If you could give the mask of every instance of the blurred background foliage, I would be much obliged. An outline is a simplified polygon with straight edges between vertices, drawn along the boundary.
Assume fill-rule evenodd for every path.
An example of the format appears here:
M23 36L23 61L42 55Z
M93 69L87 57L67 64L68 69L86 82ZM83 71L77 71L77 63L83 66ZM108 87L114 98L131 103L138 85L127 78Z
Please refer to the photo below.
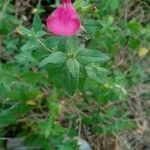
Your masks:
M0 0L0 149L16 150L20 148L49 150L53 149L64 150L73 150L80 149L78 136L87 141L93 150L97 150L101 149L108 150L125 149L150 150L150 144L149 138L150 134L149 124L150 88L150 70L149 66L150 62L149 50L150 32L150 0L76 0L74 4L79 14L82 23L81 32L77 35L79 44L72 45L72 49L83 48L97 50L109 54L110 59L106 62L102 63L98 67L93 64L88 65L80 74L79 86L74 96L70 96L61 85L62 80L60 78L61 70L57 70L50 65L43 69L39 67L40 61L48 55L50 51L64 51L68 48L65 44L67 40L63 37L55 37L48 32L45 26L47 17L59 4L59 0ZM71 85L71 92L75 90ZM87 78L84 77L86 71ZM35 29L37 31L34 35Z

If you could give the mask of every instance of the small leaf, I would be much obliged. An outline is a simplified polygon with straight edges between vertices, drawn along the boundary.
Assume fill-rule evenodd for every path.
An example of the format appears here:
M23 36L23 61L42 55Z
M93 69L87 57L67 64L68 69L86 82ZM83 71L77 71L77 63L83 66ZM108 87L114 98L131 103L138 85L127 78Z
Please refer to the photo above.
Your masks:
M66 54L65 54L61 52L57 51L58 52L55 52L51 54L47 57L41 61L40 66L41 67L42 67L48 64L62 64L66 61L67 57Z
M35 14L33 21L33 27L35 32L42 31L42 23L39 15L37 14Z

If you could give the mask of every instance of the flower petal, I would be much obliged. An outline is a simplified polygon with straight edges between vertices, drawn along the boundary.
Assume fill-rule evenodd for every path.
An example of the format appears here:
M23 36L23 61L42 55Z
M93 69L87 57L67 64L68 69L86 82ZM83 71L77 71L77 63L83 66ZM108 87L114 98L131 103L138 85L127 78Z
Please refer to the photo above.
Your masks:
M74 35L75 34L79 31L80 27L80 20L79 20L76 12L72 4L64 5L66 4L62 5L55 10L52 14L52 15L48 17L47 22L47 26L49 30L53 33L57 35L70 36Z
M48 21L47 22L48 29L53 33L57 35L71 36L75 34L77 31L78 33L78 31L80 27L80 22L77 18L71 19L67 22L60 21L58 18L54 17L49 17Z

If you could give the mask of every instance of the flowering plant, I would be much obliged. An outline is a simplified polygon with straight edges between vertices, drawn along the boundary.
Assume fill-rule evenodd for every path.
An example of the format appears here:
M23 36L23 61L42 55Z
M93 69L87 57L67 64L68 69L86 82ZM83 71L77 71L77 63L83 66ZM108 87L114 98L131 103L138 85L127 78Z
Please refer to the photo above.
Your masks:
M147 111L144 113L137 113L142 106L141 102L144 96L144 102L149 98L147 93L141 93L140 88L144 87L142 91L146 91L148 80L148 66L147 60L149 51L148 48L149 37L148 35L149 27L145 21L135 20L139 17L132 18L138 11L142 10L140 20L145 13L146 1L138 3L135 1L135 5L142 4L140 8L132 6L134 2L130 2L127 0L108 0L94 1L88 0L84 1L80 0L76 0L73 4L71 0L62 0L58 3L51 5L49 0L39 1L32 1L33 6L38 6L29 12L31 5L31 0L28 9L20 9L22 1L5 0L0 2L0 148L9 149L41 149L45 150L54 149L62 150L91 149L89 147L101 149L112 149L112 145L118 148L121 138L121 134L128 129L131 131L138 125L138 130L134 131L143 132L143 127L140 120ZM54 8L54 5L56 9L49 15L48 11ZM129 15L128 14L133 8L137 10ZM123 142L125 141L124 137L129 137L123 135ZM144 119L144 127L147 125ZM130 136L133 133L129 132Z

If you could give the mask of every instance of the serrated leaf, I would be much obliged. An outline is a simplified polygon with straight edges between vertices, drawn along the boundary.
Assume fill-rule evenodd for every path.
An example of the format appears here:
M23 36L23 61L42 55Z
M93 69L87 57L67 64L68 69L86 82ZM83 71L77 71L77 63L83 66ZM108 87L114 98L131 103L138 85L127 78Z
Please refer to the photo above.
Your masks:
M74 78L78 85L79 79L79 64L77 60L73 58L69 58L66 63L67 67L73 78Z
M63 76L63 80L64 86L68 93L73 96L74 95L77 88L78 83L76 81L73 77L69 70L66 68L65 70L64 68Z
M105 62L108 60L109 60L109 56L97 50L79 50L77 54L78 58L78 61L82 64L96 63L100 63Z
M37 14L35 14L33 21L33 28L35 32L42 31L42 23L39 15Z
M65 65L61 66L48 65L47 67L48 73L49 71L49 75L50 81L51 79L53 83L54 81L54 85L58 88L62 88L63 86L70 95L74 95L75 92L77 87L77 83L68 69Z
M66 54L58 51L56 52L55 52L51 54L47 57L41 61L40 66L41 67L42 67L48 64L63 64L67 59L67 58Z

